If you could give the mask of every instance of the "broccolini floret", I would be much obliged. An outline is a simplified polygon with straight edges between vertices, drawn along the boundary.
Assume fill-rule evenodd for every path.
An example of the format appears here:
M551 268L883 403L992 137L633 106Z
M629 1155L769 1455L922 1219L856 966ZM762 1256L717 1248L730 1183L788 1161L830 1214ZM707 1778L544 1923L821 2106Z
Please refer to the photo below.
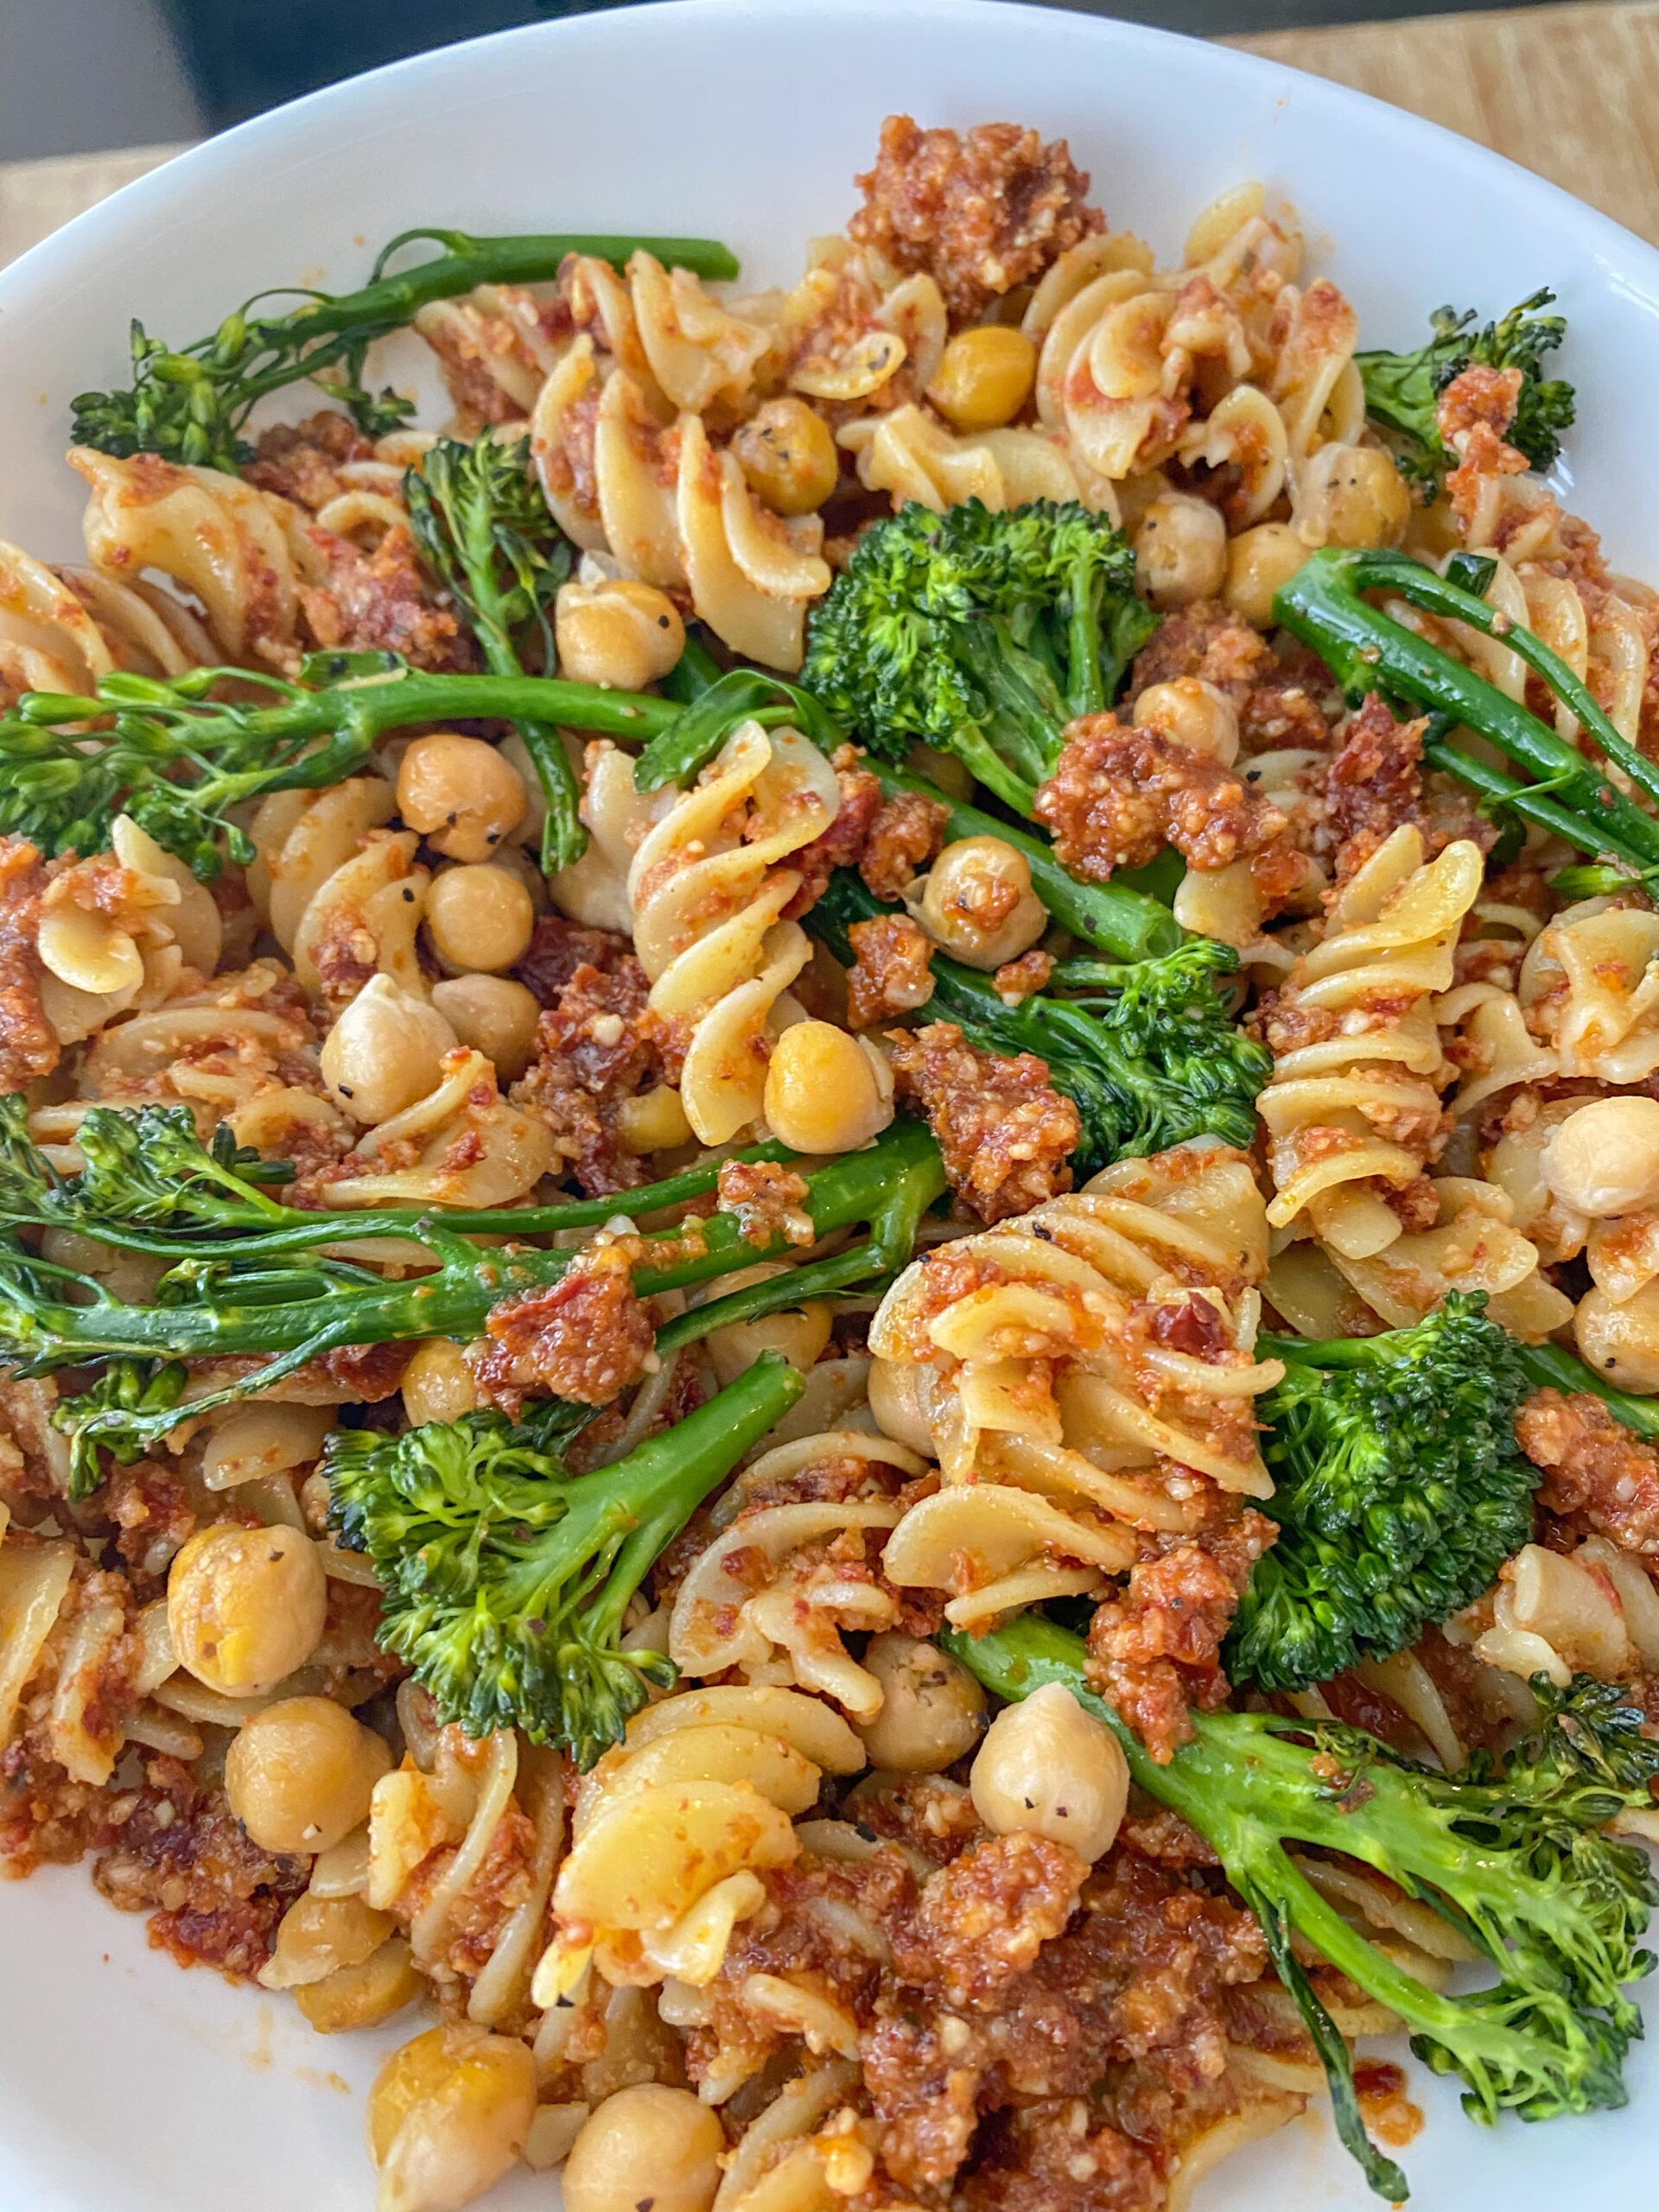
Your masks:
M1030 819L1036 788L1054 770L1067 721L1110 706L1130 658L1156 626L1157 617L1134 594L1135 556L1108 517L1076 505L1038 500L1001 513L972 499L939 514L912 502L863 532L845 569L810 613L802 683L876 753L899 765L918 741L957 756L989 791Z
M1358 1728L1255 1713L1193 1713L1194 1738L1160 1765L1116 1712L1089 1687L1084 1641L1033 1613L979 1637L947 1630L942 1640L996 1694L1016 1700L1058 1681L1116 1734L1135 1783L1210 1841L1227 1878L1261 1922L1276 1972L1295 2002L1328 2075L1338 2133L1380 2196L1396 2202L1408 2195L1404 2175L1365 2135L1346 2045L1296 1955L1299 1941L1403 2020L1420 2059L1465 2082L1465 2110L1486 2123L1509 2110L1532 2120L1615 2107L1626 2101L1620 2067L1642 2022L1626 1988L1654 1964L1641 1945L1659 1889L1645 1851L1602 1833L1622 1809L1650 1807L1659 1753L1618 1688L1580 1675L1565 1693L1537 1675L1538 1728L1501 1760L1483 1754L1450 1776L1403 1758ZM1313 1847L1363 1862L1438 1910L1497 1972L1489 1986L1460 1995L1430 1988L1343 1916L1294 1862L1287 1845Z
M1240 1602L1226 1653L1229 1673L1272 1692L1330 1680L1362 1660L1389 1657L1490 1588L1504 1560L1530 1539L1535 1470L1517 1447L1513 1417L1531 1388L1513 1338L1484 1316L1484 1295L1453 1294L1419 1325L1358 1339L1313 1343L1281 1336L1258 1339L1257 1357L1283 1360L1287 1375L1256 1403L1275 1493L1262 1507L1279 1523L1278 1541L1257 1562Z
M1053 1087L1078 1107L1083 1135L1073 1164L1080 1178L1120 1158L1147 1155L1205 1134L1247 1148L1255 1135L1255 1099L1271 1073L1271 1055L1235 1027L1217 984L1239 965L1234 950L1212 940L1195 938L1160 957L1127 964L1078 959L1058 963L1048 987L1011 1006L997 994L990 976L936 952L930 966L934 988L924 1015L955 1023L970 1045L1009 1057L1029 1052L1046 1062ZM853 873L839 869L804 922L844 963L853 959L849 925L887 912Z
M474 237L459 230L416 228L393 238L378 257L368 286L341 296L292 286L257 294L226 318L212 335L175 352L131 323L132 386L125 391L83 393L73 401L73 442L123 457L143 452L232 473L252 452L239 435L253 407L269 393L296 382L312 379L346 408L363 433L376 437L398 427L413 413L413 401L388 389L373 395L364 386L365 357L372 342L411 322L420 306L490 283L524 283L555 278L568 253L589 254L620 265L640 248L705 277L732 278L738 265L725 248L709 240L567 235ZM393 276L384 271L403 247L421 241L437 245L438 254ZM302 304L255 315L264 302L297 296Z
M544 1408L531 1408L517 1425L499 1414L475 1412L391 1438L367 1430L335 1430L327 1440L321 1465L331 1491L330 1522L347 1548L365 1553L376 1568L383 1597L377 1642L408 1663L445 1720L479 1738L506 1726L569 1751L584 1769L617 1740L652 1688L671 1687L677 1669L664 1654L622 1648L624 1613L651 1567L704 1498L802 1394L804 1379L777 1351L764 1351L742 1376L703 1406L607 1467L573 1476L550 1443Z
M1470 365L1522 372L1518 406L1504 436L1538 470L1549 468L1560 454L1560 435L1575 419L1573 388L1563 380L1544 378L1541 364L1565 341L1565 318L1540 312L1554 302L1554 292L1541 288L1495 322L1476 328L1476 313L1442 307L1431 315L1433 338L1414 353L1362 352L1356 356L1370 418L1388 434L1401 471L1431 499L1456 459L1441 440L1436 416L1437 404L1448 385Z

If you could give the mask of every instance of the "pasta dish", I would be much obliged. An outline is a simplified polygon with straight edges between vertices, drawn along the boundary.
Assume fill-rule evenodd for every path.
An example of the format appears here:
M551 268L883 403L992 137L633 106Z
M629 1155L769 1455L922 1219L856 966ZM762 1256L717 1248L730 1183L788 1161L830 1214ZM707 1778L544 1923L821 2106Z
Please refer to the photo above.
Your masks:
M844 232L812 240L797 284L753 294L715 239L407 232L350 293L265 292L182 349L135 323L127 388L73 397L68 462L86 484L84 560L0 545L0 1866L76 1861L180 1963L285 1993L321 2037L388 2027L361 2192L381 2212L459 2212L519 2165L560 2173L569 2212L1183 2212L1221 2161L1319 2105L1382 2202L1406 2197L1414 2057L1505 2128L1624 2102L1659 1815L1659 593L1615 571L1549 475L1574 416L1551 295L1440 309L1415 350L1372 351L1286 207L1247 182L1199 212L1178 255L1109 227L1065 143L1000 122L957 133L890 117ZM378 344L421 340L448 393L442 427L385 378Z

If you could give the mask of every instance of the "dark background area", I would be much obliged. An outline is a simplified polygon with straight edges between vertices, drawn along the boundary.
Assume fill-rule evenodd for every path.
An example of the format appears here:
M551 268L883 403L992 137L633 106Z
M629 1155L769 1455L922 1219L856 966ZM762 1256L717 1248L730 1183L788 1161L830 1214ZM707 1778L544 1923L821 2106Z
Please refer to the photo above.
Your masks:
M405 55L501 29L627 0L0 0L0 160L79 153L195 137L321 86ZM1493 0L1027 0L1027 4L1067 4L1203 36L1447 12Z

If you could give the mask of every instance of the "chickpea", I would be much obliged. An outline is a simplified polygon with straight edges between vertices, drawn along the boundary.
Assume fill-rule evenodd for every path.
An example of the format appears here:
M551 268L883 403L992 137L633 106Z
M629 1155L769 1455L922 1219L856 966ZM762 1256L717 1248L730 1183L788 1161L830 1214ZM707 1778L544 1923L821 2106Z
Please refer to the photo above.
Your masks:
M465 865L442 871L434 880L428 895L425 926L437 958L451 973L492 972L512 967L528 949L535 923L531 898L522 882L500 867Z
M518 769L491 744L449 731L417 737L406 749L399 768L397 788L398 813L408 826L422 834L437 852L466 863L482 861L523 822L530 804L525 784Z
M1278 589L1295 575L1308 557L1308 549L1294 529L1287 523L1263 523L1243 532L1227 545L1225 577L1220 595L1229 610L1261 630L1271 627L1273 599Z
M616 1114L617 1133L623 1146L638 1157L689 1143L693 1135L678 1090L664 1084L639 1096L619 1103Z
M740 1378L766 1350L779 1351L800 1373L809 1371L829 1345L833 1319L827 1301L809 1300L805 1304L715 1330L705 1338L704 1348L721 1388ZM791 1272L785 1262L763 1262L721 1279L713 1295L724 1295Z
M207 1688L231 1696L264 1694L306 1662L322 1635L327 1611L327 1579L309 1536L289 1527L251 1528L216 1525L195 1532L175 1555L169 1573L167 1600L169 1632L181 1663Z
M1615 1304L1600 1288L1592 1288L1580 1302L1573 1322L1579 1351L1596 1373L1618 1388L1641 1395L1659 1394L1659 1281L1649 1284L1624 1302Z
M321 1982L339 1969L362 1965L395 1933L396 1923L391 1913L371 1909L359 1897L327 1898L307 1893L296 1899L280 1922L273 1955L258 1976L263 1986L271 1989L288 1989Z
M385 1740L329 1698L305 1696L282 1700L245 1722L226 1753L225 1785L231 1808L254 1842L267 1851L319 1853L328 1850L367 1818L373 1786L393 1764Z
M986 1701L981 1686L958 1662L935 1646L896 1631L885 1631L870 1639L862 1663L883 1687L884 1701L874 1719L856 1727L875 1768L912 1772L938 1772L970 1751L979 1738Z
M559 588L555 607L555 638L560 673L571 679L634 692L668 672L678 663L686 645L683 623L671 600L656 587L627 579L605 578L594 582L570 582Z
M423 1341L416 1349L402 1380L402 1398L405 1413L412 1426L453 1421L478 1406L476 1385L461 1346L448 1338L435 1338Z
M1659 1100L1643 1096L1600 1098L1578 1109L1556 1128L1545 1147L1540 1163L1544 1183L1564 1205L1593 1218L1606 1218L1648 1208L1659 1201Z
M302 1985L294 1991L296 2004L308 2024L319 2033L337 2033L378 2025L414 2000L427 1986L413 1965L408 1942L394 1936L359 1964L341 1967L318 1981Z
M828 499L839 478L839 458L834 438L825 420L799 396L787 395L765 403L733 438L731 448L752 491L773 513L794 518L814 512Z
M1033 889L1030 866L1025 855L1004 840L987 834L954 841L941 851L921 887L919 920L929 936L957 961L988 973L1014 959L1035 944L1046 930L1049 915Z
M992 1723L969 1772L970 1794L982 1820L997 1834L1025 1830L1067 1844L1092 1864L1113 1842L1126 1810L1129 1777L1125 1755L1109 1728L1085 1711L1070 1690L1052 1682L1001 1712Z
M1411 494L1387 454L1379 449L1332 443L1318 449L1304 466L1294 503L1296 532L1308 548L1332 545L1357 549L1397 545L1404 537L1412 512Z
M651 2203L652 2212L709 2212L720 2180L720 2157L726 2145L718 2115L689 2091L648 2082L620 2089L606 2100L582 2126L562 2174L565 2212L637 2212L641 2202Z
M508 977L482 974L472 974L438 982L432 988L432 1004L450 1026L458 1042L488 1057L503 1083L513 1081L524 1072L534 1055L541 1008L533 994L524 985Z
M993 325L964 330L949 340L925 396L958 433L983 432L1008 423L1020 413L1032 391L1037 370L1037 351L1033 340L1017 327Z
M825 1021L808 1020L789 1026L774 1044L766 1077L763 1112L772 1135L794 1150L824 1154L854 1150L871 1141L893 1120L893 1077L877 1049Z
M514 2164L528 2136L536 2106L535 2063L527 2044L465 2026L433 2028L401 2048L382 2067L369 2095L367 2119L370 2152L380 2176L376 2212L458 2212L498 2182Z
M1185 677L1147 686L1135 699L1133 719L1135 728L1156 727L1177 743L1216 759L1222 766L1231 766L1239 750L1238 713L1229 696L1217 686L1200 678Z
M1187 494L1168 493L1155 499L1146 507L1133 531L1137 582L1155 607L1167 612L1217 594L1228 568L1225 525L1219 511L1206 501Z
M324 1041L320 1056L321 1073L337 1102L360 1124L372 1127L393 1117L427 1095L435 1085L438 1061L457 1045L456 1033L440 1009L408 992L389 975L377 973L344 1009Z

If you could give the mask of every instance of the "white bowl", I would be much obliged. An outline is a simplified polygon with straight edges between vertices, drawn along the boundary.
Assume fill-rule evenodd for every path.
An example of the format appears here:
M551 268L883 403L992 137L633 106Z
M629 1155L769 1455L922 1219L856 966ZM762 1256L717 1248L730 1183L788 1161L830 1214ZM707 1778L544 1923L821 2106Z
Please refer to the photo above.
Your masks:
M1635 419L1659 346L1659 254L1553 187L1401 111L1240 54L1088 16L956 0L685 0L514 31L396 66L251 123L131 186L0 274L0 534L48 558L77 553L80 485L60 460L73 394L126 383L129 318L180 344L207 332L248 293L284 280L351 289L385 238L423 220L488 232L544 229L704 233L727 239L756 285L793 277L807 238L845 221L886 113L906 109L930 124L1013 118L1066 137L1111 220L1176 253L1192 214L1224 185L1259 175L1300 208L1318 260L1355 299L1369 345L1421 343L1428 311L1445 301L1495 314L1547 282L1573 328L1563 364L1581 407L1562 477L1618 565L1659 576L1659 454ZM383 2052L411 2032L407 2020L375 2037L318 2038L288 2003L177 1969L96 1896L82 1867L0 1890L0 2212L368 2212L373 2187L362 2145L362 2095ZM1592 2212L1650 2202L1659 2067L1637 2048L1627 2113L1485 2133L1460 2118L1452 2090L1411 2070L1430 2125L1404 2158L1421 2212ZM1319 2111L1213 2177L1199 2201L1205 2212L1375 2206ZM551 2207L552 2182L523 2174L489 2200L490 2212Z

